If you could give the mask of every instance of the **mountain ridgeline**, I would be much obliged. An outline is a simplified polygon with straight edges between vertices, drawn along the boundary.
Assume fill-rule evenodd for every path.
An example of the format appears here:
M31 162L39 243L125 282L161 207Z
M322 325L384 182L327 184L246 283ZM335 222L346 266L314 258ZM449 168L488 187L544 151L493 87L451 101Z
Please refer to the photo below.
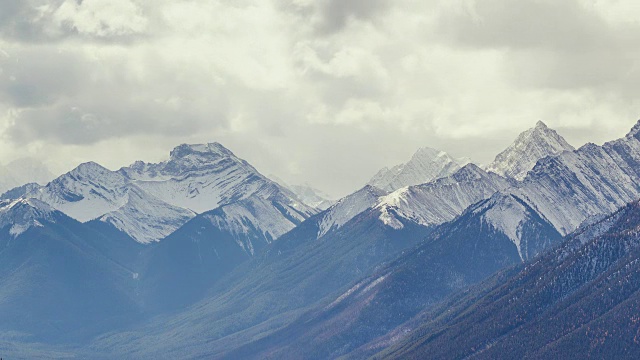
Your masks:
M10 357L155 358L299 359L370 358L494 358L635 357L637 346L637 273L640 184L640 121L625 137L600 145L588 144L575 149L556 132L539 121L484 168L430 148L422 148L406 163L381 170L366 186L335 202L309 186L293 186L266 177L219 143L179 145L163 163L137 162L114 172L90 161L53 180L11 177L0 167L0 184L12 184L0 199L0 334L0 354ZM26 165L23 174L37 174L37 165Z

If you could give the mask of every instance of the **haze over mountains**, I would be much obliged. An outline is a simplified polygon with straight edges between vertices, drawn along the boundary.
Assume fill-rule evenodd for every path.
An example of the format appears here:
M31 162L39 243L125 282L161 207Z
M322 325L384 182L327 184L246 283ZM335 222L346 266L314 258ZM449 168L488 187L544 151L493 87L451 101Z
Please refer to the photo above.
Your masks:
M574 150L559 134L539 121L484 168L430 148L421 148L407 163L380 171L366 186L335 202L307 186L291 186L266 177L219 143L176 146L166 161L158 163L137 162L114 172L95 163L86 163L45 184L21 186L6 193L0 207L0 313L5 314L0 329L11 337L0 339L0 352L20 358L36 350L58 356L145 358L323 358L381 356L412 357L453 346L458 335L476 329L458 350L461 356L487 356L479 348L493 342L515 354L569 354L563 331L558 330L553 351L541 347L545 340L530 340L532 348L517 348L514 344L536 330L534 320L551 327L552 318L543 308L568 304L566 296L605 284L597 275L634 263L636 202L640 197L640 122L623 138L598 146L590 143ZM535 283L527 304L497 307L484 297L496 289L512 297L514 287L524 281ZM469 322L460 314L483 312L483 308L497 324L504 318L518 319L518 329L497 330L492 321ZM596 259L603 264L578 280L570 277ZM576 283L549 294L560 277ZM538 275L555 268L561 269L542 284ZM613 312L598 325L604 330L618 317ZM449 343L427 337L444 329ZM587 307L599 301L575 298L576 303ZM602 263L602 254L611 254L611 245L617 255ZM460 317L447 316L448 306ZM531 303L539 307L521 314ZM57 334L55 329L64 329L67 335ZM471 308L476 301L484 307Z
M36 183L42 185L46 184L55 177L47 168L43 163L31 158L22 158L13 161L5 165L0 165L0 194L17 187L30 183Z

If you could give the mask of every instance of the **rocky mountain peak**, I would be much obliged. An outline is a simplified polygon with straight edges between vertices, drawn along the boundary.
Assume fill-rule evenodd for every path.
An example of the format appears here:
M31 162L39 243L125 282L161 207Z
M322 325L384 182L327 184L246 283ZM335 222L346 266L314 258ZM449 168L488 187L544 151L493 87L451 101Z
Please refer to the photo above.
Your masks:
M565 151L572 151L575 149L561 136L554 130L550 128L542 121L538 121L536 126L520 134L514 142L506 149L496 156L495 160L487 168L487 170L498 174L518 180L523 180L527 174L535 165L537 161L547 156L551 156L559 154Z

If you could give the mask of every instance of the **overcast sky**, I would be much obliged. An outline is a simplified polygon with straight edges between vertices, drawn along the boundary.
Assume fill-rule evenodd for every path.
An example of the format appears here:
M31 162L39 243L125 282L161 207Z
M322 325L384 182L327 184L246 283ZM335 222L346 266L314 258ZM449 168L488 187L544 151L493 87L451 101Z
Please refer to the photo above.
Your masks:
M218 141L265 173L276 175L292 183L309 183L335 195L343 195L363 185L381 167L406 161L418 147L430 146L486 164L521 132L542 119L576 147L588 142L600 143L624 135L640 116L640 3L632 0L477 0L185 0L0 0L0 163L27 155L41 159L59 174L91 159L115 170L136 160L161 161L176 144Z

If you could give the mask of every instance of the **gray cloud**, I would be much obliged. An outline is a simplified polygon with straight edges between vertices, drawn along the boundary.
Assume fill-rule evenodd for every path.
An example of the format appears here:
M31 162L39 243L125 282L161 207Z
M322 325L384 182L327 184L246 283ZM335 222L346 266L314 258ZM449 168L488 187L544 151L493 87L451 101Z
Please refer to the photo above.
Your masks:
M4 37L16 39L22 41L40 41L47 38L45 29L49 19L38 11L38 7L49 4L53 6L59 5L60 1L51 2L42 0L2 0L0 3L2 10L0 13L0 33Z
M582 4L575 0L561 1L539 0L506 1L502 0L472 1L470 7L463 11L460 10L446 14L439 19L440 31L452 41L464 46L516 49L528 48L553 49L563 51L571 50L577 51L610 45L611 41L616 41L605 21L595 13L586 9Z
M387 0L351 0L347 1L333 0L306 1L284 0L275 0L276 6L282 11L293 14L312 25L313 29L312 34L315 36L325 36L335 34L345 29L349 22L354 20L368 22L374 22L380 17L384 15L386 11L393 7L394 2Z
M615 91L624 96L640 78L637 44L640 40L640 24L623 22L613 23L579 0L561 1L539 0L527 0L515 2L497 0L473 1L468 10L450 12L440 18L438 30L452 45L483 49L501 49L507 52L505 72L518 86L566 89L591 88L603 92Z
M147 24L143 9L133 0L114 0L110 1L98 0L0 0L0 34L3 38L21 42L44 43L59 42L69 38L89 39L93 41L116 43L127 43L143 39L145 35L144 30Z
M61 98L67 98L75 95L83 89L85 80L89 70L86 65L76 54L60 51L50 47L44 47L36 49L27 49L20 51L16 54L0 57L0 100L17 107L47 106Z
M389 0L353 0L349 1L339 0L326 0L320 2L320 12L322 20L318 30L323 33L333 33L341 30L345 27L349 20L355 19L360 20L370 20L385 11L390 5Z

